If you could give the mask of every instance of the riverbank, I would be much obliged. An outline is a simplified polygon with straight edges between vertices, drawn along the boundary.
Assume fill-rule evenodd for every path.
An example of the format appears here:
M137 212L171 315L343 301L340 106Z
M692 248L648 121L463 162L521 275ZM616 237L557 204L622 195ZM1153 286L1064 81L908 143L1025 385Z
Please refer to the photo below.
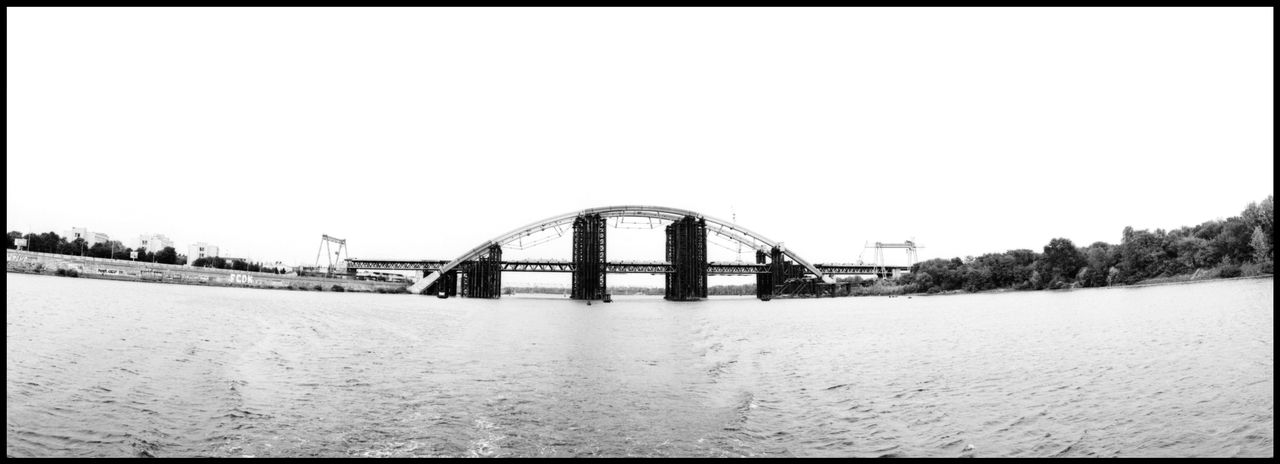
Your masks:
M406 293L404 283L312 277L175 265L14 250L7 250L6 272L70 277L209 286L222 286L286 290L391 293Z
M971 292L963 290L952 290L934 293L921 292L917 293L901 293L897 295L918 296L940 296L962 294L1020 293L1025 292L1050 291L1099 290L1104 289L1125 289L1162 286L1181 285L1238 280L1263 279L1274 279L1274 274L1257 275L1223 278L1225 277L1218 277L1189 279L1191 278L1177 279L1167 278L1153 279L1129 285L1116 285L1101 287L1087 287L1067 288L1052 290L1048 289L1038 290L1021 290L1009 288L994 289ZM853 295L857 296L875 296L873 295Z

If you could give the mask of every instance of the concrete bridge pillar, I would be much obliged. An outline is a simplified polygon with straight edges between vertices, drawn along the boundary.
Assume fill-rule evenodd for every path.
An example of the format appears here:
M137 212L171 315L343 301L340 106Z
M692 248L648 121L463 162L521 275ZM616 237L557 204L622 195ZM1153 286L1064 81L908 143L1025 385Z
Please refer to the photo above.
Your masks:
M488 252L474 261L464 264L464 272L462 276L462 297L473 298L499 298L501 293L501 259L502 251L500 246L494 245L489 247Z
M606 220L597 213L576 217L573 227L573 258L574 268L572 276L571 299L592 300L604 299L606 288Z
M691 216L685 217L667 226L666 231L667 244L666 257L672 266L674 272L666 274L666 288L665 299L675 301L690 301L707 297L707 268L706 223L705 219L696 219Z

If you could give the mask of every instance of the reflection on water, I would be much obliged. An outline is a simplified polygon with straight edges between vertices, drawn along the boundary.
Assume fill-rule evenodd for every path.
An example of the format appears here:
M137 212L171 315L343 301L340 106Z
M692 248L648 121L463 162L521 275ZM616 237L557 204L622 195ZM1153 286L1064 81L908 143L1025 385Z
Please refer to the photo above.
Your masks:
M1138 288L900 298L855 298L759 301L747 297L674 304L654 297L621 297L611 304L587 305L559 298L442 299L405 295L297 292L151 284L7 274L7 454L11 456L1228 456L1273 456L1273 281L1249 280Z

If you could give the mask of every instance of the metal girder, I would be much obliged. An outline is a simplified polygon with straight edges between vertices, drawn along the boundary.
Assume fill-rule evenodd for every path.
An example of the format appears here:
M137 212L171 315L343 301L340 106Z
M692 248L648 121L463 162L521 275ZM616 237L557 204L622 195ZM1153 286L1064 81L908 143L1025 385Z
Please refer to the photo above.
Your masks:
M499 298L501 291L501 261L502 249L497 246L492 246L488 252L474 261L466 263L458 269L463 269L462 280L462 291L461 296L469 298Z
M767 265L744 263L719 263L713 262L708 264L707 274L712 275L751 275L760 274L768 272Z
M840 275L860 275L879 274L886 270L894 272L900 272L909 271L910 267L894 266L886 266L882 267L873 265L843 264L818 264L817 266L827 274Z
M646 263L638 262L632 262L628 263L607 263L606 268L608 273L634 273L663 274L673 272L673 268L669 263L661 262Z
M572 272L574 269L574 264L569 261L531 261L527 262L519 261L508 261L502 263L502 270L514 272Z
M448 262L441 260L426 261L396 260L379 260L347 259L347 269L366 269L389 270L431 270L438 269Z

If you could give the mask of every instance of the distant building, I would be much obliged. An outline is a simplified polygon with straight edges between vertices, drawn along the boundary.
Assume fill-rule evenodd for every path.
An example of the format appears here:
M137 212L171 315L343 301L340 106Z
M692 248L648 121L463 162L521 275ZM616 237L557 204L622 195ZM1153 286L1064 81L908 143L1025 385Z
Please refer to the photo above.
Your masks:
M408 282L412 279L410 276L393 271L376 271L360 269L356 273L357 276L371 278L377 280L393 282Z
M70 230L65 232L64 235L67 241L71 242L77 239L84 239L87 244L91 245L99 243L105 243L109 240L109 236L103 233L93 232L84 227L74 227Z
M174 247L173 241L161 234L143 234L132 244L133 248L146 248L146 250L153 252L158 252L162 250L166 247Z
M269 269L281 269L285 273L289 273L294 271L295 266L285 264L282 260L269 263L262 263L262 267L264 270Z
M195 261L201 258L207 258L218 257L219 250L217 246L208 244L204 242L199 242L195 244L189 245L187 256L187 265L194 265Z

